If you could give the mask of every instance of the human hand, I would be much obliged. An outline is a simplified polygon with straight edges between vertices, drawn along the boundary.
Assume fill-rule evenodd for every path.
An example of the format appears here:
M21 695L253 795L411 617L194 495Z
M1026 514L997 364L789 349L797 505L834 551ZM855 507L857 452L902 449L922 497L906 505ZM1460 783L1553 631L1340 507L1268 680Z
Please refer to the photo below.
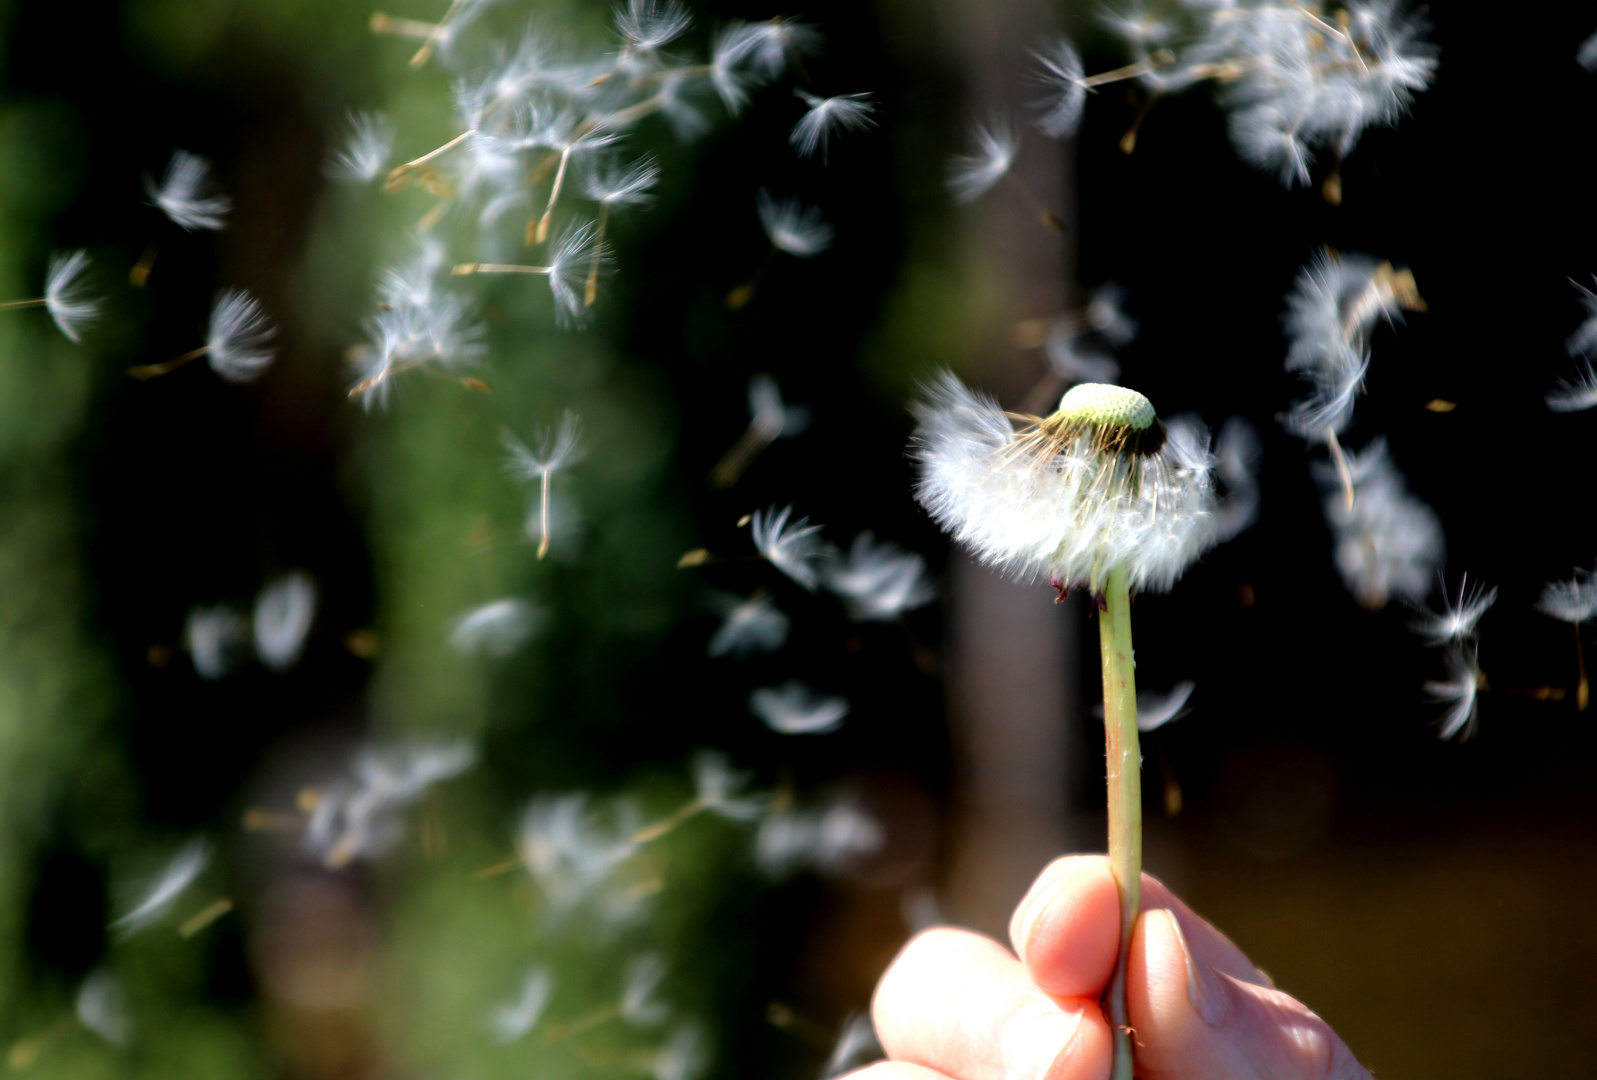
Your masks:
M1020 959L986 936L948 927L921 932L904 947L879 982L873 1001L873 1022L889 1059L855 1073L849 1080L1106 1080L1110 1073L1111 1031L1098 1004L1117 960L1119 920L1117 894L1106 857L1079 856L1057 859L1041 874L1013 915L1009 934ZM1326 1023L1273 984L1242 952L1155 879L1142 875L1142 906L1128 957L1127 988L1138 1078L1145 1080L1372 1080Z

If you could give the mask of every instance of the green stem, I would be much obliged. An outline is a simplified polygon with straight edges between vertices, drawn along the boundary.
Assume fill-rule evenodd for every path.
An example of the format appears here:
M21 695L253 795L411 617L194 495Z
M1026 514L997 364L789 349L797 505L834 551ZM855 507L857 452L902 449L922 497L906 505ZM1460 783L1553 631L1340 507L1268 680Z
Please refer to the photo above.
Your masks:
M1120 947L1106 1002L1114 1040L1111 1080L1133 1080L1133 1045L1126 1000L1126 972L1131 938L1140 905L1141 850L1142 846L1140 764L1129 590L1124 568L1111 570L1103 595L1104 607L1099 613L1105 712L1110 866L1120 897Z

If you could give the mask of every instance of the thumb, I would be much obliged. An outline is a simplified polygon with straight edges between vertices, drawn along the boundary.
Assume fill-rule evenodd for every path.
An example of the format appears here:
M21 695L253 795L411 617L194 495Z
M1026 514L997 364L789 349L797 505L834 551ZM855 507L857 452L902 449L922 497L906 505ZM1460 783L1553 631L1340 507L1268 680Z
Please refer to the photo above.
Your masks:
M1128 961L1128 1009L1134 1032L1139 1075L1152 1080L1180 1077L1184 1080L1372 1080L1369 1074L1325 1022L1289 995L1219 970L1192 950L1177 913L1169 908L1145 909L1138 921Z

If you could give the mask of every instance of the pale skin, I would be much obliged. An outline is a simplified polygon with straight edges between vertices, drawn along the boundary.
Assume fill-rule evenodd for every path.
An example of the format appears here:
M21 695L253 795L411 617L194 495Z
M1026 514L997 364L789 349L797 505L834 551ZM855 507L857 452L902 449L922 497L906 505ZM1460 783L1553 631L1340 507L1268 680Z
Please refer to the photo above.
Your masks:
M1111 1032L1098 1003L1115 967L1119 928L1118 897L1106 857L1076 856L1058 859L1044 870L1011 918L1013 953L987 936L947 927L923 931L904 947L877 985L872 1018L888 1059L854 1073L848 1080L1107 1080L1111 1065ZM1142 907L1133 936L1128 966L1128 1004L1140 1080L1372 1080L1326 1022L1274 985L1239 949L1150 875L1142 875Z

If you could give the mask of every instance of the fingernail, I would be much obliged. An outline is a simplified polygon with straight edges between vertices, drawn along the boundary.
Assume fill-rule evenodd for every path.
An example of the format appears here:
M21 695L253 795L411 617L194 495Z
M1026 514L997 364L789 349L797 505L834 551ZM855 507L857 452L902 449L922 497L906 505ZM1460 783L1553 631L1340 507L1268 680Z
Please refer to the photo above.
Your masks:
M1038 1007L1014 1018L1006 1027L1003 1039L1004 1068L1007 1080L1045 1080L1058 1060L1070 1046L1084 1018L1081 1011L1067 1012L1050 1005Z
M1219 976L1194 956L1174 913L1164 909L1149 912L1150 917L1162 917L1179 948L1185 964L1187 997L1193 1008L1210 1027L1219 1027L1227 1012L1227 991Z

